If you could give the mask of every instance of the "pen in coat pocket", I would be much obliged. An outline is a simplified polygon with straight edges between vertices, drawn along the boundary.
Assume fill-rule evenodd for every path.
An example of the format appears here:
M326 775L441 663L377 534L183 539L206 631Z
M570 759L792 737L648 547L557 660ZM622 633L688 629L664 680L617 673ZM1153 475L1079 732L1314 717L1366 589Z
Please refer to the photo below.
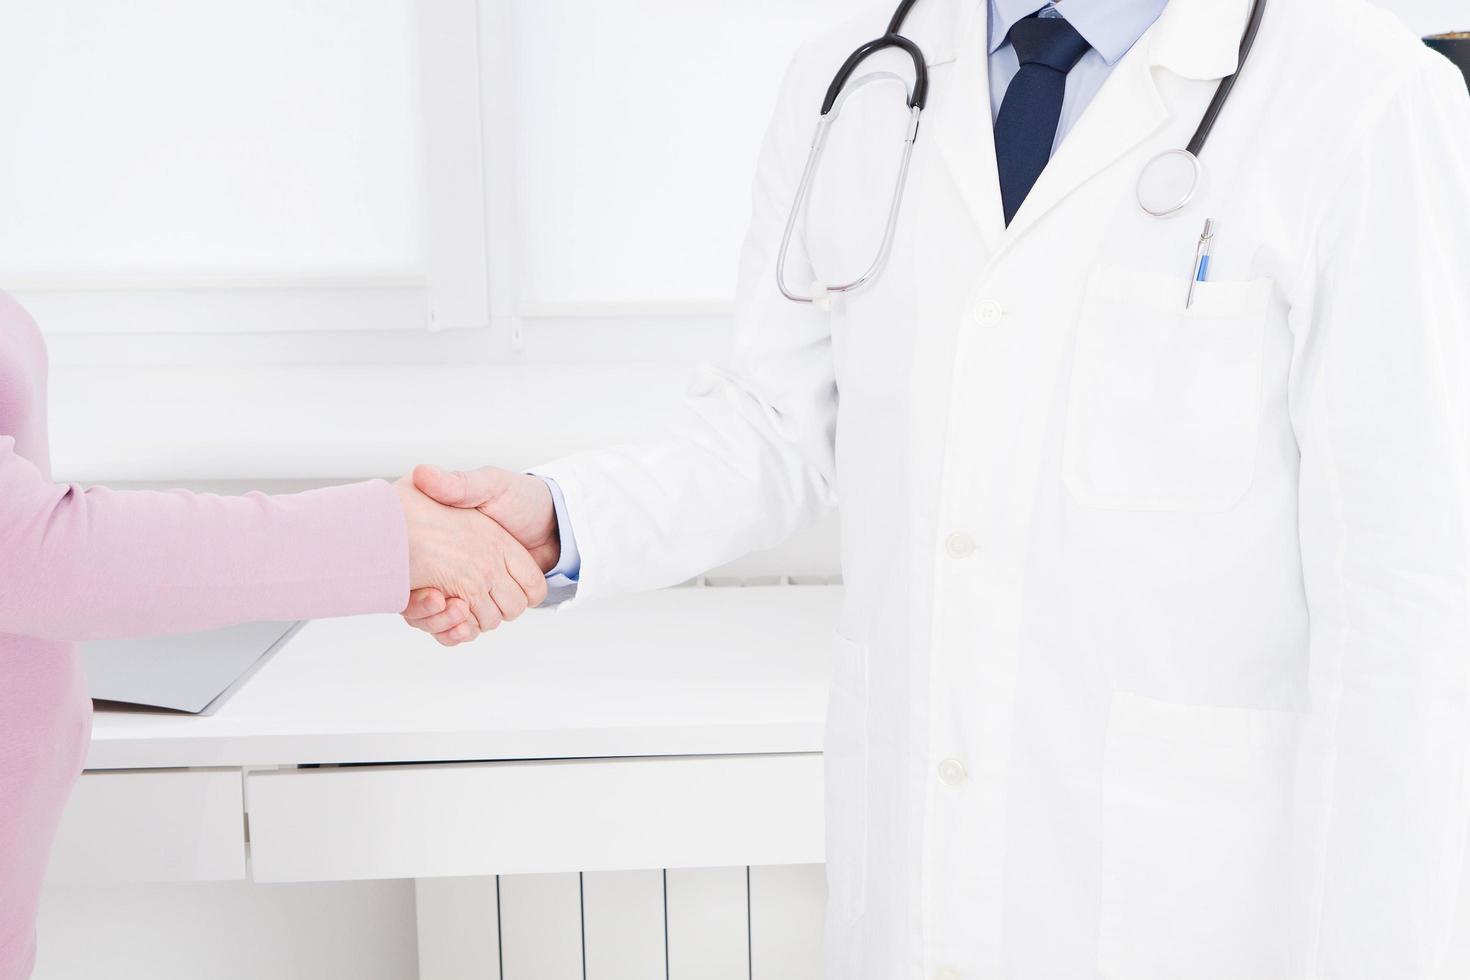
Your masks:
M1195 253L1189 288L1186 301L1186 309L1191 308L1195 297L1197 284L1207 281L1210 258L1210 252L1213 235L1213 219L1206 219Z

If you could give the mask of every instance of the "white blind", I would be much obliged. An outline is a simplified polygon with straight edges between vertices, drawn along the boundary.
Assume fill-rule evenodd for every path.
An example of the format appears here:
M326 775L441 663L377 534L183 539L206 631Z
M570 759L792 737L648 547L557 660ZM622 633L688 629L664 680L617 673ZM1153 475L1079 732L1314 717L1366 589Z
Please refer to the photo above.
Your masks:
M168 280L195 277L350 277L423 273L415 33L411 0L48 0L5 3L0 41L0 126L7 148L0 155L0 273L8 279L100 276Z
M738 248L749 217L750 186L758 150L786 64L802 40L855 15L852 0L510 0L515 3L517 226L520 255L520 297L523 308L564 305L719 303L732 298ZM878 15L871 29L876 37L886 25Z

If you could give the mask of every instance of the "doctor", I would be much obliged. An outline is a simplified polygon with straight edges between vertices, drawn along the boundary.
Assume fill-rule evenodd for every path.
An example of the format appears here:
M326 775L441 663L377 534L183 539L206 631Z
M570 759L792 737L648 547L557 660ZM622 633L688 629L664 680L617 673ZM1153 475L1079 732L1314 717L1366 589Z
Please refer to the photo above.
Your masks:
M997 978L1155 980L1401 980L1442 975L1456 919L1470 805L1470 104L1461 75L1364 0L1272 1L1247 64L1201 157L1207 177L1184 211L1162 221L1139 208L1139 176L1158 153L1187 144L1223 78L1235 72L1250 5L1244 0L1033 0L918 0L902 31L922 49L930 87L889 261L875 281L828 304L791 303L776 289L777 253L827 84L852 49L883 32L883 9L806 46L792 67L758 167L753 220L742 258L734 356L692 383L698 421L683 440L576 455L526 475L419 470L422 490L496 517L587 599L676 583L744 552L772 545L841 503L846 605L837 633L828 736L829 975L836 980ZM843 108L789 251L788 282L845 283L867 266L881 239L907 107L885 82L866 87ZM910 56L890 49L859 69L914 74ZM1214 223L1207 274L1190 290L1204 220ZM410 613L451 642L474 630Z

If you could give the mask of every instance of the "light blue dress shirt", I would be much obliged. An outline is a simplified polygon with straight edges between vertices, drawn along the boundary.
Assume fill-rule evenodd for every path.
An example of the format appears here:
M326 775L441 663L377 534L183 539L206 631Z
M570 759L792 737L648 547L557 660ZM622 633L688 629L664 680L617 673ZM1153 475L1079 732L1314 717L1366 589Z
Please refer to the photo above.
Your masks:
M563 491L555 481L547 477L541 477L551 491L560 540L560 553L558 563L546 575L548 586L548 594L545 604L555 604L574 595L580 571L580 555L570 521Z
M1168 0L1060 0L1042 5L1033 0L990 0L989 67L992 121L998 116L1006 91L1019 69L1018 59L1007 37L1016 22L1039 11L1042 17L1065 17L1092 47L1068 74L1062 111L1053 148L1054 152L1101 88L1115 65L1136 43L1164 10Z
M989 63L992 121L998 114L1006 92L1019 69L1018 60L1007 36L1016 22L1039 11L1042 17L1064 16L1092 47L1068 75L1062 112L1053 153L1087 107L1117 63L1163 12L1168 0L1059 0L1041 5L1034 0L991 0L989 23ZM552 494L562 550L558 564L547 575L550 592L548 602L555 602L574 594L580 571L580 555L562 491L553 480L543 477Z

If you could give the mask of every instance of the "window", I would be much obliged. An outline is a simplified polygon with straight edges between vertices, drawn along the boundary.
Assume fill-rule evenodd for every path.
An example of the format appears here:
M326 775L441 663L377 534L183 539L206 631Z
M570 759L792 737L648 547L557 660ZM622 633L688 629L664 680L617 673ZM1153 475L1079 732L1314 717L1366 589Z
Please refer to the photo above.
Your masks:
M518 209L521 249L520 301L523 309L673 309L726 304L732 299L739 245L749 216L750 186L758 151L786 65L799 43L825 27L851 18L851 4L842 0L615 0L518 0L512 41L515 55Z
M317 480L402 472L416 461L520 463L649 431L676 415L688 363L723 346L757 152L788 60L803 40L853 15L846 0L107 0L52 0L9 5L0 47L0 283L29 307L51 339L53 460L60 478L86 481Z
M0 122L8 144L0 163L0 277L53 333L405 329L426 325L485 326L487 319L474 0L130 0L50 0L9 6L0 40Z

